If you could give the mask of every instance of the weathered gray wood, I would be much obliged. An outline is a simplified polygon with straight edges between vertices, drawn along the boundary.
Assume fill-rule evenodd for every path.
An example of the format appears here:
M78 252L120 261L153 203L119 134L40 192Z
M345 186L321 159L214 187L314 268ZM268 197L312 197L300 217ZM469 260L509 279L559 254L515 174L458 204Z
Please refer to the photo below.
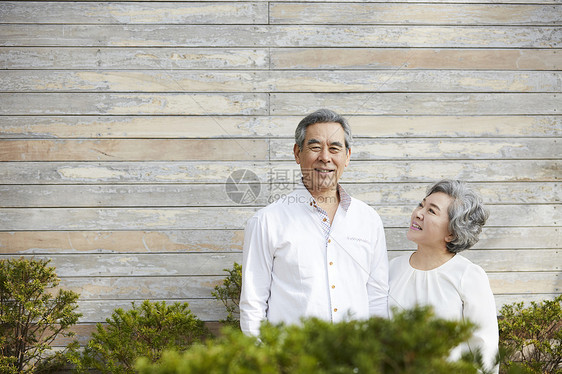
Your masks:
M243 230L214 230L210 229L190 230L180 230L154 231L44 231L0 232L0 253L7 254L39 254L80 253L152 253L173 252L177 253L194 252L242 252ZM545 230L537 229L541 233L545 233ZM529 237L535 237L532 232Z
M188 283L191 277L191 289L183 291L187 296L180 297L211 297L210 291L204 296L205 290L211 289L229 274L223 269L231 269L235 262L242 263L242 253L191 253L187 254L161 253L156 256L148 253L111 254L80 254L43 256L37 253L33 257L37 259L51 258L49 265L56 267L57 275L63 280L60 287L67 288L66 278L71 278L68 284L74 287L88 288L86 299L103 299L112 293L99 291L99 296L92 289L100 287L111 287L107 284L118 282L123 285L114 287L127 287L126 291L117 291L114 298L159 298L155 295L150 296L141 294L144 287L146 292L159 287L158 283L168 283L177 278L177 287ZM533 274L536 279L562 281L559 276L562 265L562 253L558 250L548 250L535 249L531 250L468 250L461 254L483 268L489 274L495 274L494 278L513 281L511 275L518 272L519 276L525 278L531 272L543 272L542 276ZM139 284L137 290L131 290L128 286L136 278L146 286ZM392 258L407 252L391 252L388 257ZM539 293L557 292L556 290L546 291L535 290ZM514 258L520 259L517 264L512 264ZM150 279L154 280L154 285L149 286ZM131 293L137 293L138 297L134 297ZM168 291L161 290L163 294Z
M273 2L270 6L270 24L277 24L409 24L452 25L557 25L562 17L562 7L554 5L526 5L488 4L387 4L377 3L371 4L342 2L338 3L279 3Z
M83 317L80 319L80 323L85 323L102 322L111 315L114 309L119 308L126 310L131 308L131 301L116 301L112 300L106 301L99 301L80 301L79 312L83 313ZM188 302L193 313L201 319L205 321L217 321L226 318L226 312L221 302L217 300L207 299L173 299L171 300L166 300L169 304L175 301L182 302ZM557 293L531 294L519 293L514 294L501 294L495 295L496 303L496 307L499 313L502 305L517 302L524 302L528 304L532 301L541 301L545 299L552 299L557 296ZM141 300L136 300L137 305L143 302Z
M562 28L554 26L514 26L510 27L494 26L465 27L459 26L370 26L308 25L304 26L294 25L156 25L28 25L24 26L5 24L0 26L0 46L24 47L61 46L84 47L88 46L105 47L109 46L162 47L207 47L211 45L218 47L349 47L466 48L484 47L491 48L556 48L562 39Z
M0 225L5 231L66 230L161 230L194 229L242 229L247 221L259 207L247 206L238 207L162 208L158 207L150 208L0 208ZM527 226L560 226L560 207L556 205L488 205L491 215L487 222L488 226L508 227ZM380 206L375 208L380 214L385 227L406 227L409 222L412 206Z
M143 299L138 300L93 300L79 301L79 305L78 312L84 315L79 319L79 323L86 323L105 322L106 318L110 318L114 310L118 308L125 310L130 310L132 306L130 303L134 301L137 306L143 303ZM177 299L159 299L150 301L164 301L168 304L172 304L175 302L187 302L191 311L199 318L204 321L218 321L226 318L226 311L224 306L221 301L214 299Z
M262 160L268 158L268 141L258 139L109 139L87 140L26 140L8 139L0 142L0 161L97 161L108 160L117 161L121 160L130 161L160 161L165 160L174 161L197 160Z
M44 255L33 255L34 259L51 259L49 266L56 267L57 277L117 277L121 276L132 277L153 276L168 277L183 276L217 276L226 277L227 273L223 269L230 269L235 262L242 263L242 253L201 253L179 254L160 254L156 256L150 253L138 254L89 254L57 255L52 256ZM7 258L3 254L0 258Z
M243 228L234 230L213 230L209 229L152 231L38 231L0 232L0 253L13 255L34 254L119 253L162 253L171 252L175 253L198 252L242 252ZM553 263L550 259L560 255L559 249L562 245L562 236L560 227L489 227L485 226L480 236L479 242L469 251L465 252L470 259L473 255L479 258L492 258L496 261L507 261L512 264L515 254L533 257L525 262L517 262L518 270L541 270L537 268L527 268L533 264L542 264L545 270L556 270L560 263ZM416 245L406 239L407 227L385 228L389 257L394 257L414 249ZM502 251L493 252L493 248Z
M149 183L224 183L234 170L247 169L255 173L262 183L271 182L272 184L285 183L285 176L296 177L301 173L298 165L293 161L271 163L266 161L254 162L211 162L207 161L185 162L108 162L5 162L0 165L0 184L96 184L105 183L126 184ZM560 182L562 167L559 160L413 160L411 161L352 161L342 176L342 183L416 182L429 184L444 178L454 178L474 182L515 182L519 181L540 182Z
M133 69L218 69L222 70L237 69L264 69L268 67L269 53L267 49L247 49L233 48L229 49L209 48L82 48L78 47L58 48L41 47L41 48L27 47L23 48L0 48L0 67L4 69L27 69L31 67L35 69L124 69L128 70ZM536 51L539 55L542 51Z
M478 71L466 70L460 71L450 70L358 71L354 70L340 71L249 71L239 72L209 71L188 71L142 70L128 71L18 70L0 71L0 88L6 92L183 92L366 92L402 92L406 91L427 92L562 92L562 73L550 71L539 72L517 71Z
M267 140L249 139L132 139L64 140L6 139L0 142L0 161L123 161L168 161L211 160L224 161L261 160L265 159L286 161L294 159L292 148L294 140L270 141L270 148ZM515 138L517 139L498 139L466 140L462 139L440 140L402 140L396 139L374 140L360 140L355 142L352 149L352 160L387 160L460 159L556 159L562 156L562 149L559 139Z
M79 293L82 300L102 300L111 295L112 299L121 300L138 299L155 299L194 298L212 298L214 287L222 283L228 274L223 271L223 275L201 276L125 276L119 277L113 276L97 277L93 276L83 277L62 277L59 287Z
M438 4L441 3L466 3L466 0L392 0L388 1L384 0L354 0L354 3L360 3L364 2L371 3L395 3L393 2L402 3L434 3ZM528 4L530 0L480 0L479 3L502 4L523 3ZM124 0L121 2L185 2L185 0ZM533 4L559 4L559 0L534 0ZM335 3L343 1L341 0L307 0L307 2L328 3ZM296 0L276 0L275 3L286 2L292 3ZM208 0L205 2L225 2L225 0ZM228 0L228 2L242 2L248 0ZM254 0L254 2L269 2L272 0ZM59 0L62 2L72 2L75 0ZM87 2L94 1L100 1L98 0L83 0ZM49 2L53 0L37 0ZM195 0L188 0L193 1Z
M219 3L209 2L157 3L121 2L73 2L69 3L50 1L28 1L24 2L0 2L0 23L32 23L36 24L51 23L60 23L62 19L67 24L260 24L267 23L268 4L264 2L223 2Z
M318 94L296 93L271 93L270 99L271 114L280 115L288 115L305 114L309 112L311 107L328 107L336 111L344 113L379 115L449 115L453 112L457 115L495 115L518 114L522 115L531 114L555 114L559 111L561 99L560 94L536 93L521 93L517 94L507 93L466 93L462 94L454 93L440 93L439 95L426 93L378 93L326 93Z
M156 94L136 93L0 93L0 115L85 115L90 114L139 115L215 115L219 114L242 115L259 115L268 114L267 107L268 98L266 94L238 93L162 93Z
M390 48L339 48L335 50L331 48L271 48L271 68L280 69L313 69L317 70L348 69L438 69L501 70L560 70L562 64L559 50L531 49L446 49Z
M466 25L555 25L562 15L558 5L457 4L360 4L338 3L329 4L283 3L272 2L269 11L269 23L274 24L393 24ZM104 2L92 3L84 2L67 4L55 2L3 2L0 7L0 23L59 23L62 18L68 24L152 24L157 23L172 24L268 24L268 4L264 2L242 3L231 2L218 4L212 2L190 3L152 3Z
M194 138L283 137L293 140L295 127L302 118L301 116L62 116L0 116L0 138ZM545 137L558 136L562 131L562 118L555 116L428 116L421 117L409 116L365 116L347 115L356 140L365 137L398 137L402 138L419 137L439 138L444 137Z
M226 271L224 275L210 276L158 276L152 277L132 276L122 277L63 277L59 287L79 293L82 300L104 300L108 295L117 300L143 299L204 298L211 298L214 287L220 284L227 276ZM488 271L488 276L494 293L498 294L505 293L542 293L559 292L562 287L562 280L557 272L518 272L513 268L510 273L501 273Z
M116 115L216 115L224 114L259 115L267 114L267 105L271 107L271 114L280 115L306 115L312 108L325 107L344 113L375 115L449 115L453 113L460 115L555 115L559 109L560 96L554 93L441 93L437 95L432 93L375 93L270 93L243 94L231 93L216 94L206 93L160 93L156 94L134 93L0 93L0 101L4 104L0 108L0 115L76 115L80 114L101 115L105 114Z
M229 49L211 48L89 48L73 47L59 48L37 47L0 48L0 67L7 69L91 69L101 70L159 69L205 69L227 70L236 69L267 69L271 59L271 69L313 69L317 70L350 69L389 69L393 70L426 69L510 70L560 70L562 65L558 49L468 49L362 48L340 48L336 50L329 48L254 48L250 49L236 48Z
M131 185L0 185L0 207L149 207L160 206L164 207L209 206L235 206L240 204L228 196L226 184L153 184ZM506 204L524 203L531 204L546 204L562 200L562 190L559 183L510 182L506 183L473 184L472 186L481 193L485 202L495 204L499 203ZM377 205L416 204L424 197L428 184L420 183L372 183L360 184L342 184L349 194L369 204ZM266 205L277 195L285 195L291 192L293 188L292 180L290 184L278 183L265 183L259 186L259 194L252 205Z
M527 293L531 294L538 293L562 293L562 279L560 271L556 272L517 273L513 271L506 273L488 273L493 293Z
M353 142L351 160L379 160L390 159L394 160L431 159L548 159L557 159L562 157L562 145L560 139L555 138L549 139L522 138L500 139L416 139L406 140L389 138L378 140L357 140ZM291 160L295 158L292 150L293 140L270 140L270 160Z

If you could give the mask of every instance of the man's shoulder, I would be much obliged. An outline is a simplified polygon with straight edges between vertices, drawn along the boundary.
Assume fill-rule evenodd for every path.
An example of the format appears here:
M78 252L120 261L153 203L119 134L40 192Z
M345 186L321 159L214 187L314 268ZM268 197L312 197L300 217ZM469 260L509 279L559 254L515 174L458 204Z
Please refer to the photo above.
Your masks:
M275 200L270 203L266 206L258 210L254 215L254 217L263 217L271 215L276 215L292 209L296 207L297 205L305 202L306 197L302 195L298 190L294 190L291 192L277 196L276 196Z
M361 200L357 199L358 198L351 197L351 201L350 208L354 210L353 211L363 215L370 216L371 216L376 219L380 219L380 217L377 211L371 206Z

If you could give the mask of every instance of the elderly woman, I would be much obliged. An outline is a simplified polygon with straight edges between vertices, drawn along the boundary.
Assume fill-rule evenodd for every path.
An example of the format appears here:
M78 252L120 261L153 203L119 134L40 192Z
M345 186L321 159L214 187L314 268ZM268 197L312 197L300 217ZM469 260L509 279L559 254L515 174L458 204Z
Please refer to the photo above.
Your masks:
M467 319L476 324L477 328L471 339L466 343L454 348L450 357L454 360L460 358L461 353L467 350L479 350L488 369L498 372L495 361L498 346L498 329L495 303L487 275L481 267L473 263L458 253L473 246L478 241L478 237L489 213L483 208L481 199L462 182L451 180L443 180L430 187L425 197L412 213L407 238L417 244L417 250L412 254L393 259L390 263L390 279L389 308L409 309L417 305L431 305L438 317L453 320Z

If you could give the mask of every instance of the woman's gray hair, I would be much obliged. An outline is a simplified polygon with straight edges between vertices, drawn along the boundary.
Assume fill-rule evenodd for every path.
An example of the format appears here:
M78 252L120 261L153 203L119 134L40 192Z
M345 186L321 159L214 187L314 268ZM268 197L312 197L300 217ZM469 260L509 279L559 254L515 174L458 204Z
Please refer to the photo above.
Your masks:
M332 122L339 123L343 128L345 135L345 144L346 150L351 149L352 137L351 129L346 119L337 113L328 109L320 109L303 118L298 125L295 131L295 142L301 151L304 145L304 141L306 136L306 130L308 126L318 123L325 123Z
M489 212L484 207L481 197L475 192L467 187L464 182L456 180L442 180L427 189L426 197L437 192L443 192L454 199L448 209L449 223L448 227L450 232L453 236L453 240L447 243L448 252L457 253L470 248L477 243L484 224L489 216Z

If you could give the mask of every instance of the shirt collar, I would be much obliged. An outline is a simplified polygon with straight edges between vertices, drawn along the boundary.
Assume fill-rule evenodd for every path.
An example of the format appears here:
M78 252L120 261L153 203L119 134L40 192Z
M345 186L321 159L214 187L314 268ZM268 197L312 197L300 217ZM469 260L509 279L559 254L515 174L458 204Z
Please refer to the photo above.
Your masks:
M314 208L317 208L316 200L314 198L310 193L301 180L297 184L295 190L299 195L305 197L304 202L305 200L306 204ZM337 186L340 198L340 206L347 212L352 201L351 197L339 183Z

